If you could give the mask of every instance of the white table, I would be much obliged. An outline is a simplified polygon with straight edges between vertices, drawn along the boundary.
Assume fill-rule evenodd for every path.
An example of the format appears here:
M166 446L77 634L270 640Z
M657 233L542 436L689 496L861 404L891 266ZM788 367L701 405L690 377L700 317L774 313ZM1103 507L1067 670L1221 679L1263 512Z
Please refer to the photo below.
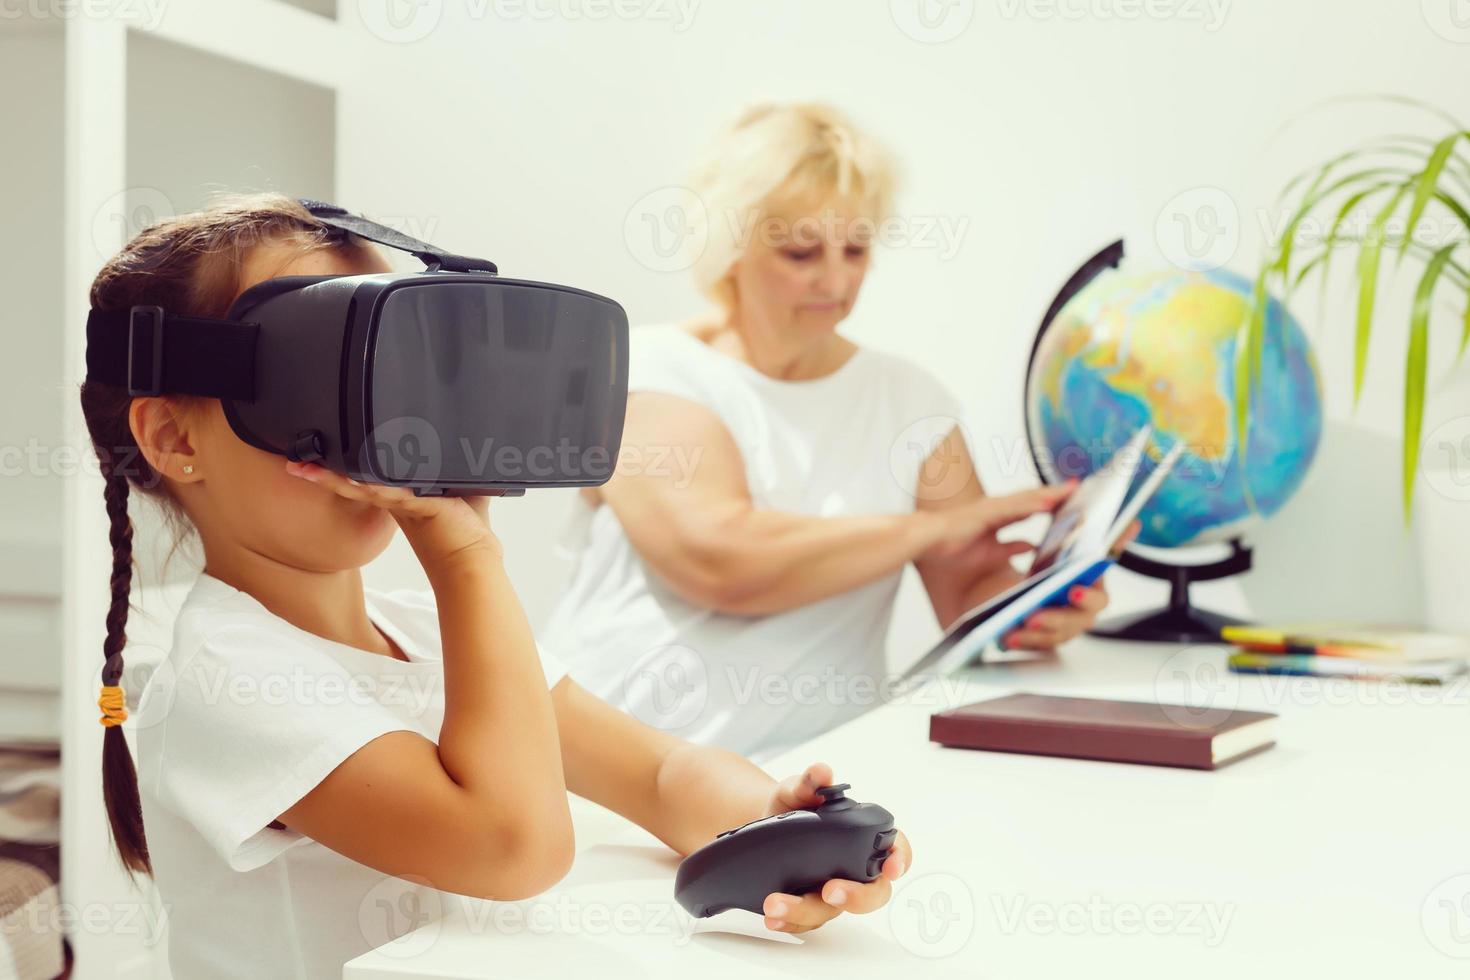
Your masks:
M552 892L530 903L450 903L442 917L347 964L344 980L420 978L789 977L958 977L1421 978L1470 977L1470 685L1430 688L1228 674L1223 647L1124 644L1084 638L1052 662L989 666L905 702L885 706L766 766L774 775L795 772L810 761L828 761L855 798L887 805L913 842L916 861L886 910L864 917L844 916L800 941L764 932L758 917L738 911L695 923L671 899L675 857L645 833L580 800L575 808L579 853L572 873ZM1185 703L1202 712L1236 705L1280 714L1277 747L1216 773L945 749L926 740L930 711L1015 690Z

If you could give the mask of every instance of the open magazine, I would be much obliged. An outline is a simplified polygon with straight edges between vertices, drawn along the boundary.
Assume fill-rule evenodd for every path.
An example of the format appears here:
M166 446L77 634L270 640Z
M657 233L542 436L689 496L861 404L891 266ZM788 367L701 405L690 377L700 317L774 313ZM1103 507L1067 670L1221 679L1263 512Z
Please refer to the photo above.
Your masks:
M1185 445L1178 441L1129 495L1146 454L1152 428L1146 424L1105 465L1082 481L1055 512L1024 580L961 616L932 649L902 675L901 681L944 675L977 659L983 650L1040 607L1067 604L1067 591L1075 585L1091 585L1114 562L1113 547L1174 466Z

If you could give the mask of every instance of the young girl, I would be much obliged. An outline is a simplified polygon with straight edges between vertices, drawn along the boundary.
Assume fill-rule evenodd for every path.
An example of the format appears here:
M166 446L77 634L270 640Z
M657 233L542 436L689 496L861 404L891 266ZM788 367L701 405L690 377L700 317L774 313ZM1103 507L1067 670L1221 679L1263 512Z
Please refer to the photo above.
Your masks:
M184 396L130 397L126 389L89 380L80 390L84 414L102 468L113 550L112 598L103 653L104 788L113 834L126 867L153 875L170 915L170 961L176 977L328 977L371 945L359 924L361 906L424 888L499 900L526 899L564 876L575 851L566 793L575 792L643 826L682 855L749 819L820 803L816 788L834 781L830 768L818 763L778 784L738 755L679 742L591 697L539 651L508 578L484 498L418 498L406 490L367 485L251 447L233 435L218 400ZM91 288L94 309L157 305L174 314L220 317L243 290L265 279L290 275L347 275L389 271L378 252L360 239L335 235L286 197L264 195L237 199L145 229L102 269ZM153 499L199 535L206 564L177 617L172 649L138 697L138 773L119 725L127 717L121 684L131 573L130 487ZM764 921L773 931L805 932L843 911L868 912L883 905L911 857L901 834L879 880L866 884L832 879L817 894L768 896ZM402 529L427 575L433 593L365 589L360 571Z

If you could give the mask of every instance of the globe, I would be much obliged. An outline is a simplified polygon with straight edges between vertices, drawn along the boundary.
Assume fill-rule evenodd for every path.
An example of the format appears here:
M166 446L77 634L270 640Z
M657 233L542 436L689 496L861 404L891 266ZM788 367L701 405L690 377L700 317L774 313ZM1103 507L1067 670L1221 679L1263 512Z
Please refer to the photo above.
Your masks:
M1252 281L1226 270L1130 272L1124 267L1103 269L1067 300L1037 340L1029 371L1026 414L1032 452L1047 482L1091 474L1147 422L1154 427L1148 455L1155 462L1178 439L1186 445L1175 468L1140 514L1139 544L1170 548L1230 539L1279 509L1299 487L1318 449L1322 425L1321 389L1316 363L1305 333L1279 300L1268 301L1262 356L1244 454L1235 424L1236 337L1251 304Z

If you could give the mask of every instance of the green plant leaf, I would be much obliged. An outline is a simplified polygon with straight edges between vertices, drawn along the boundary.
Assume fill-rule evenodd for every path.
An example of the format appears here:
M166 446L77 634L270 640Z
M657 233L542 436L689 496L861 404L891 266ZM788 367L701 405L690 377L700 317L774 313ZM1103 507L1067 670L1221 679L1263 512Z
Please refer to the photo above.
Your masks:
M1432 197L1453 214L1460 222L1465 231L1470 235L1470 211L1455 198L1443 191L1436 191Z
M1442 139L1434 148L1424 168L1414 181L1414 194L1405 228L1405 234L1398 250L1398 259L1401 260L1429 201L1436 191L1441 174L1462 134L1457 132Z
M1236 335L1234 382L1234 428L1238 444L1238 454L1244 459L1248 428L1251 420L1250 405L1254 380L1251 376L1248 352L1255 326L1255 309L1253 303L1245 314ZM1264 266L1257 276L1257 283L1265 273Z
M1304 170L1293 176L1276 198L1276 204L1281 205L1289 195L1310 177L1314 177L1313 184L1320 185L1326 175L1348 160L1373 161L1380 157L1411 157L1417 166L1422 165L1439 141L1429 137L1411 134L1395 134L1369 140L1342 153L1326 162ZM1444 170L1466 193L1470 195L1470 159L1451 153ZM1410 170L1404 169L1402 173L1409 174Z
M1253 511L1257 509L1247 476L1247 455L1251 417L1251 408L1263 345L1269 296L1267 289L1268 267L1263 266L1256 276L1252 291L1252 298L1241 328L1237 333L1235 368L1235 428L1243 492L1247 506Z
M1410 519L1422 431L1428 359L1429 329L1435 292L1447 280L1465 296L1457 364L1470 348L1470 264L1454 261L1470 230L1470 156L1461 150L1470 145L1470 128L1446 112L1420 100L1395 95L1347 95L1320 104L1371 103L1414 107L1449 125L1438 137L1397 134L1370 140L1292 178L1277 200L1284 202L1304 190L1274 243L1269 242L1253 286L1250 306L1237 332L1235 426L1245 458L1264 343L1272 276L1280 276L1285 297L1313 275L1319 275L1325 301L1335 249L1350 242L1357 249L1353 381L1353 404L1361 402L1385 245L1396 255L1395 269L1409 253L1425 262L1410 315L1404 384L1403 508L1406 522ZM1307 216L1330 205L1337 211L1319 252L1313 254L1303 230ZM1431 201L1443 207L1458 224L1436 242L1423 237ZM1376 210L1362 235L1344 235L1346 218L1369 201ZM1386 228L1403 207L1406 219L1402 241L1389 243ZM1408 157L1410 166L1397 166Z
M1292 290L1299 288L1304 281L1318 268L1326 265L1332 252L1331 238L1326 246L1301 267L1292 283Z
M1468 345L1470 345L1470 296L1467 296L1467 301L1463 316L1463 329L1458 352L1456 358L1456 365L1460 362L1464 355Z
M1313 177L1313 186L1321 186L1327 175L1348 160L1371 160L1379 156L1403 156L1412 158L1417 164L1424 160L1426 146L1433 146L1433 141L1425 137L1413 136L1405 134L1373 139L1346 151L1322 164L1315 165L1296 174L1277 195L1276 204L1281 204L1309 177ZM1310 190L1303 197L1310 196Z
M1371 224L1360 248L1357 272L1359 283L1354 349L1354 371L1353 402L1355 407L1360 399L1376 297L1376 289L1385 228L1410 186L1404 185L1399 187Z
M1449 279L1462 288L1470 290L1470 270L1452 260L1447 263L1445 274ZM1435 249L1415 243L1410 245L1410 253L1426 260L1432 255ZM1339 236L1333 242L1334 246L1354 245L1361 246L1364 239L1351 236ZM1315 265L1324 258L1320 252L1307 264ZM1299 271L1298 280L1302 278Z
M1319 166L1303 171L1291 179L1278 195L1276 203L1280 204L1310 175L1315 174L1312 184L1304 196L1310 197L1314 189L1321 184L1332 170L1342 162L1352 158L1363 151L1359 149L1347 151Z
M1325 239L1323 249L1298 273L1292 288L1299 288L1314 269L1321 268L1319 300L1319 310L1325 310L1327 289L1330 282L1330 266L1337 246L1351 243L1361 244L1363 239L1339 234L1342 222L1362 196L1368 196L1395 185L1384 182L1346 200L1333 222ZM1457 216L1470 235L1470 210L1444 192L1436 192L1435 197ZM1470 289L1470 271L1451 261L1446 268L1451 278L1461 288ZM1433 249L1416 243L1408 239L1409 252L1427 257L1432 254Z
M1284 283L1290 282L1290 263L1298 230L1302 222L1313 213L1313 209L1321 202L1339 191L1366 180L1375 180L1389 174L1407 176L1409 172L1402 168L1378 167L1357 171L1343 176L1324 188L1318 188L1314 182L1313 190L1306 195L1283 229L1276 250L1276 259L1269 264L1271 270L1279 275Z
M1354 208L1368 197L1382 190L1395 186L1392 182L1384 181L1370 186L1349 196L1340 207L1330 227L1324 243L1325 247L1322 256L1321 294L1319 298L1319 308L1325 306L1325 296L1330 278L1331 256L1338 240L1339 232L1344 221Z
M1281 204L1310 176L1313 182L1302 197L1309 198L1313 196L1313 191L1324 183L1328 175L1344 162L1355 159L1370 158L1378 154L1411 156L1418 162L1424 158L1423 150L1411 145L1399 145L1399 140L1412 144L1416 139L1428 142L1426 138L1403 135L1377 138L1345 151L1325 162L1303 170L1290 179L1277 196L1276 203Z
M1470 196L1470 161L1454 154L1446 166L1445 173L1458 185L1459 189Z
M1402 486L1405 524L1409 523L1412 513L1412 504L1422 431L1428 347L1428 332L1434 288L1458 243L1452 243L1439 248L1428 261L1417 286L1411 312L1408 349L1405 369Z

